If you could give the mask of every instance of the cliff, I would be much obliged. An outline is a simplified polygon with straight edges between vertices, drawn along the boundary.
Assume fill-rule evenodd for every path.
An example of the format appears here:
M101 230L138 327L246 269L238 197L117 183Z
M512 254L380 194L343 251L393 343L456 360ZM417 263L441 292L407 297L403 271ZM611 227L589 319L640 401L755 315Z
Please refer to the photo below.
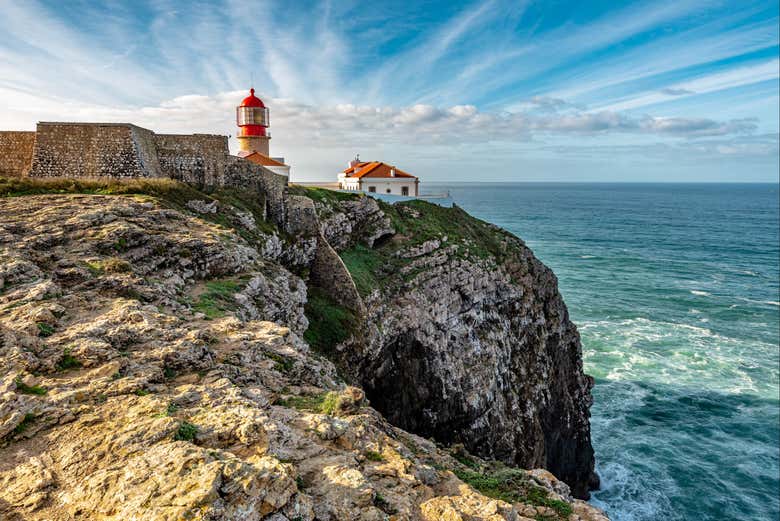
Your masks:
M287 196L285 226L269 219L255 193L224 188L207 194L170 180L115 182L0 180L0 411L0 518L34 520L106 519L431 520L607 519L597 510L578 499L593 463L586 427L589 383L581 370L576 332L555 289L555 278L514 238L454 210L431 209L427 204L380 208L373 200L310 192ZM427 212L440 212L475 227L472 233L457 235ZM574 493L547 471L518 469L527 462L572 475ZM345 265L352 275L343 296L332 293L343 278L322 273ZM486 251L473 239L487 229L502 240Z
M544 467L569 484L577 497L585 497L597 484L589 425L592 379L583 373L579 335L558 292L556 276L536 258L520 239L457 208L444 208L418 201L395 205L379 204L371 198L319 197L318 207L324 236L336 246L357 283L367 309L366 315L343 341L329 352L365 390L375 407L395 425L445 443L461 443L479 455L527 468Z

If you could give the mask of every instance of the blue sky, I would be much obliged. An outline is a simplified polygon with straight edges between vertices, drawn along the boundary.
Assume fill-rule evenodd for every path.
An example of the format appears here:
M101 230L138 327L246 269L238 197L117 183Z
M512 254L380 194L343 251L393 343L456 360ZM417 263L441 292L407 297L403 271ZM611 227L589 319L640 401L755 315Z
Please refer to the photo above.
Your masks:
M297 180L331 179L353 155L394 163L428 181L778 181L779 79L778 1L673 1L622 3L612 1L340 2L181 1L67 2L0 0L0 129L33 129L36 121L129 121L159 132L235 134L234 108L252 83L271 110L272 155L283 155L292 166Z

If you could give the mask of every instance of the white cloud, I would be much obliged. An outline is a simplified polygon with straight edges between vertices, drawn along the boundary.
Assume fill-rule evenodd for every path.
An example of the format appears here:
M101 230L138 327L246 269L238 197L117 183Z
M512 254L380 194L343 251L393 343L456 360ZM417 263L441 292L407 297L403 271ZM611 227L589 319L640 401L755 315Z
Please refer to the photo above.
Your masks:
M536 134L586 134L593 135L610 133L649 134L689 137L728 135L750 133L755 126L753 120L738 120L723 122L699 118L631 117L616 111L587 112L562 100L536 98L528 102L529 111L493 113L479 111L474 105L458 105L444 108L421 104L398 108L344 104L325 106L308 104L287 98L264 97L271 111L272 133L291 146L302 147L316 142L318 147L342 146L346 143L361 145L374 142L389 143L482 143L494 141L513 142L530 139ZM114 121L132 122L159 132L195 132L234 133L233 108L246 93L239 91L224 92L214 95L186 95L164 101L157 105L128 109L41 98L31 94L0 89L0 95L7 99L19 122L37 120ZM543 106L542 111L532 110L537 106Z

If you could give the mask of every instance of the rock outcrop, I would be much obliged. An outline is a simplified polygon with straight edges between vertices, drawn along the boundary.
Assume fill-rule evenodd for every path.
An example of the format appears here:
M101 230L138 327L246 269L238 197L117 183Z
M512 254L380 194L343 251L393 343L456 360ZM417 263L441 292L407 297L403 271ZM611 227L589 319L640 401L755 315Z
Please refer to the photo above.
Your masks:
M460 442L476 454L526 468L545 467L572 486L576 497L588 498L588 490L597 486L589 425L592 379L583 373L580 338L558 291L556 276L517 238L498 228L473 218L458 208L446 209L420 202L380 206L374 199L362 198L361 202L333 200L319 203L324 236L333 237L356 280L362 281L367 317L335 353L344 366L365 389L374 406L396 426L447 443ZM390 223L398 229L387 231Z
M428 290L418 277L437 268L424 264L450 246L451 240L412 242L396 256L410 285L366 293L366 314L350 336L321 349L333 331L323 330L322 313L351 313L337 306L322 310L328 299L307 283L321 237L294 237L270 224L244 195L231 192L204 194L168 181L144 194L115 196L79 194L33 195L0 198L0 519L21 520L131 519L205 519L294 521L379 520L533 520L606 521L603 513L574 497L569 487L544 470L526 471L505 463L519 459L519 433L507 422L506 444L495 444L483 429L476 433L509 453L482 451L485 459L450 441L470 442L469 436L449 436L426 429L418 398L380 380L397 377L410 384L410 360L431 356L431 327L443 317L437 309L421 309L419 322L405 322L393 314L406 293L408 310L439 297L453 309L455 292L465 300L477 288L497 286L484 294L492 303L472 304L472 315L459 307L452 345L466 350L464 327L474 327L474 344L460 359L443 342L439 365L427 360L415 384L432 399L445 398L440 410L458 406L467 413L484 405L481 388L500 404L501 415L514 403L540 422L540 440L528 438L549 454L558 437L564 447L581 424L575 414L587 401L587 384L574 358L578 344L548 270L525 257L530 267L508 263L501 284L484 274L479 284L464 277L448 291L432 281ZM355 265L348 253L356 248L382 248L397 238L404 219L364 199L347 204L363 213L363 224L351 222L340 247L348 267ZM532 384L510 391L519 382L508 374L473 366L486 363L479 350L503 357ZM527 326L526 313L540 323L502 345L496 336ZM547 285L528 295L511 281L524 276L528 285L544 279ZM439 395L431 385L449 367L452 379ZM340 364L365 356L354 372L340 372L328 356ZM468 371L499 380L477 388ZM365 389L349 386L341 377L361 375ZM382 385L398 399L413 401L393 403L377 395ZM510 345L519 338L532 348L523 356ZM372 271L353 275L363 291ZM553 419L548 411L555 408L571 415ZM54 191L85 190L84 186L67 185ZM372 366L378 373L374 382L364 376ZM568 386L564 393L545 380ZM436 437L435 442L403 427ZM557 341L547 332L556 330L563 341ZM521 318L504 317L515 309ZM500 417L486 412L486 422ZM394 337L396 349L384 345ZM422 327L417 338L410 327Z

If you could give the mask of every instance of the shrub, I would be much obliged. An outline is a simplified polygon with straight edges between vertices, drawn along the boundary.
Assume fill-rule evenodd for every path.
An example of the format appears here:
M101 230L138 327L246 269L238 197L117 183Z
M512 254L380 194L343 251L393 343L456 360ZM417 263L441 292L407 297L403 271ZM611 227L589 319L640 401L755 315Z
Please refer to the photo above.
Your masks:
M70 354L70 349L65 349L62 356L57 364L57 369L62 371L75 368L78 368L82 366L81 362Z
M47 389L43 387L37 385L31 386L26 385L21 379L22 378L17 378L15 381L17 391L24 394L40 395L44 395L47 393Z
M529 481L525 472L519 469L505 468L500 468L494 471L482 473L471 470L457 469L453 471L457 477L487 497L498 499L511 503L517 502L552 508L556 512L558 520L566 520L572 512L571 506L565 502L550 498L548 491L535 485Z
M320 412L324 414L331 415L336 411L338 405L339 399L338 393L333 391L326 393L319 408Z
M54 327L49 324L42 322L38 322L36 323L40 337L48 337L52 335L55 331Z
M185 421L180 424L178 429L174 436L174 440L179 441L193 441L198 432L197 426L191 423Z
M22 433L36 420L36 415L32 413L26 413L24 417L20 423L14 428L13 432L17 435Z
M179 407L174 403L172 402L170 403L169 403L164 411L155 415L154 417L157 418L169 417L174 415L178 410Z
M365 452L365 458L371 461L378 462L384 461L384 458L382 454L378 452L369 450Z

